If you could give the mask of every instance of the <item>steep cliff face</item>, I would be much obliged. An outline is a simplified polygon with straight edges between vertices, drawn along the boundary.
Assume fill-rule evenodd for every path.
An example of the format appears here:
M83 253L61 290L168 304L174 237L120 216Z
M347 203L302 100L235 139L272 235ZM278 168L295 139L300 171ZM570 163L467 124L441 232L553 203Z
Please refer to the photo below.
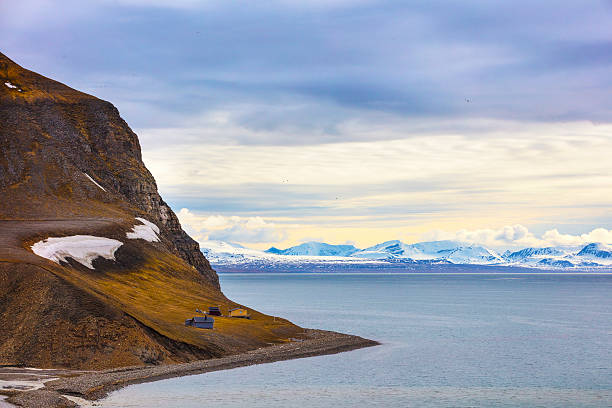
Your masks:
M300 335L301 329L285 320L264 315L251 309L251 320L219 317L213 331L185 327L184 321L194 315L194 309L219 305L224 313L239 305L226 298L220 290L217 276L193 239L184 232L175 214L160 196L154 179L143 163L138 139L111 104L22 68L0 53L0 328L0 364L21 364L40 367L107 368L129 365L170 363L230 354L281 342ZM89 266L72 256L55 258L33 252L32 245L49 238L68 237L78 242L83 235L120 243L119 248L109 258L95 257ZM138 217L160 229L152 241L130 235L138 225L143 225Z
M6 189L20 195L19 205L5 200L0 201L0 217L17 217L66 216L75 214L75 209L82 201L86 207L94 200L123 207L128 204L139 210L161 228L171 250L197 269L214 286L219 288L218 277L200 251L198 243L184 232L175 214L160 196L154 179L143 163L138 139L112 104L72 89L62 84L22 68L0 53L0 143L2 147L2 161L0 165L0 191ZM40 202L51 200L69 201L68 205L44 205L41 209ZM97 187L89 177L103 188Z

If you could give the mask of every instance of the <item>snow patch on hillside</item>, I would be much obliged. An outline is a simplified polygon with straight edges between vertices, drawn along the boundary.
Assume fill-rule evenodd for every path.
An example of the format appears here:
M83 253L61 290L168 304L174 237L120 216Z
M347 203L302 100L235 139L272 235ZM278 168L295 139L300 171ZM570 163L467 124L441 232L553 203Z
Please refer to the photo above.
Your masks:
M22 89L21 89L17 86L13 84L9 81L5 81L4 84L4 85L10 89L15 89L19 92L22 92Z
M48 378L40 379L40 378L29 380L0 380L0 390L9 391L31 391L40 389L44 387L46 382L57 380L60 377L50 377ZM0 398L0 408L5 407L15 407L17 406L3 402Z
M71 258L90 269L94 269L92 263L97 257L101 257L111 260L115 260L114 255L117 249L123 245L122 242L114 239L85 235L76 235L65 237L50 237L45 240L37 242L31 246L32 251L37 255L57 263L63 262L67 262L67 258Z
M88 179L98 187L104 191L106 192L105 188L103 187L99 184L90 176L86 173L83 173Z
M135 225L131 232L126 233L127 239L142 239L149 242L159 242L160 240L158 236L160 230L158 226L151 222L143 218L137 217L136 216L136 220L142 222L142 225Z

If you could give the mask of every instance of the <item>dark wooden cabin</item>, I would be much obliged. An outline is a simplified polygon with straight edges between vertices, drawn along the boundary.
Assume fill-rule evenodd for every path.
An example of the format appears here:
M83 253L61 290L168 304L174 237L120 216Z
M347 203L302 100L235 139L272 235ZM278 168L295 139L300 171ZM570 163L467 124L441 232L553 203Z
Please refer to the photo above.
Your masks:
M214 318L210 316L196 316L194 317L186 320L185 323L186 326L190 326L203 329L213 329L214 322Z
M222 316L221 311L219 307L217 307L211 306L213 307L209 307L208 315L217 316Z

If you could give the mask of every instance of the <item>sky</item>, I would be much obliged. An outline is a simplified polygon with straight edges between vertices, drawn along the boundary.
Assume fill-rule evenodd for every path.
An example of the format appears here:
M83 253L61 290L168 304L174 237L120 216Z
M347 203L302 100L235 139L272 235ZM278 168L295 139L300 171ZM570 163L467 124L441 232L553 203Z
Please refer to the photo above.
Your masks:
M407 243L448 238L503 248L556 245L578 245L592 241L612 243L612 0L548 1L432 0L428 1L322 0L303 1L189 0L22 0L0 2L0 51L27 68L114 103L140 139L144 161L157 180L161 194L176 212L187 231L201 241L212 239L240 243L254 248L285 247L307 241L353 244L361 248L397 238Z

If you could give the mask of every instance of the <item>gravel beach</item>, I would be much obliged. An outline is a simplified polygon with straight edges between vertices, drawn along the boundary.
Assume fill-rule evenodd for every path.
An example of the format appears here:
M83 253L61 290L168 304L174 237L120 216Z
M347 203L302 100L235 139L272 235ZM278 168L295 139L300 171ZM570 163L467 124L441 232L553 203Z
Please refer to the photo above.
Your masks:
M44 387L36 390L19 392L9 397L6 401L15 405L28 408L45 408L74 407L79 406L62 395L79 397L89 400L96 400L104 397L110 392L132 384L148 382L182 376L200 374L208 372L258 364L337 353L378 345L378 342L356 336L321 330L306 329L304 338L290 343L274 345L231 356L182 364L141 367L131 367L87 373L70 377L64 377L44 383Z

